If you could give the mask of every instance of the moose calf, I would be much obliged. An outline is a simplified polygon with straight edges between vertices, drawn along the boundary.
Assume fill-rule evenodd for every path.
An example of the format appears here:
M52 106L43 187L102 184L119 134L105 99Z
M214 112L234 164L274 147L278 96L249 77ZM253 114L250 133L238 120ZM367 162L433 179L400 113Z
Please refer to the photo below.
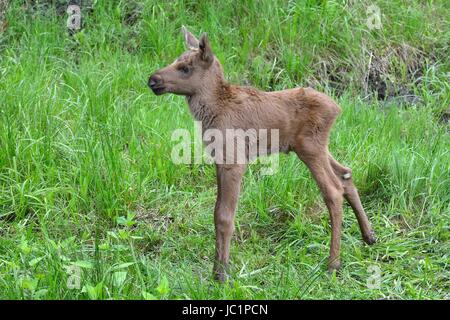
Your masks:
M357 218L364 241L369 245L375 242L374 234L367 216L361 204L358 192L352 181L352 171L335 160L328 151L328 141L330 130L341 109L331 98L310 88L298 88L272 92L263 92L254 88L231 85L225 80L221 64L212 52L207 36L204 32L199 40L183 26L182 29L188 50L168 66L157 71L149 78L148 85L156 95L171 93L185 96L191 112L197 121L201 121L203 130L214 129L224 133L227 129L257 129L278 130L278 148L268 145L267 154L278 152L288 153L294 151L310 170L322 194L331 218L331 242L328 271L340 269L340 246L343 198L349 202ZM228 267L230 242L234 228L234 217L240 190L241 181L248 161L256 155L249 153L251 142L245 141L246 162L230 161L220 161L230 146L223 142L223 152L217 152L214 158L217 174L217 199L214 211L216 239L215 261L213 271L216 279L224 281ZM260 142L260 137L256 137L256 143Z

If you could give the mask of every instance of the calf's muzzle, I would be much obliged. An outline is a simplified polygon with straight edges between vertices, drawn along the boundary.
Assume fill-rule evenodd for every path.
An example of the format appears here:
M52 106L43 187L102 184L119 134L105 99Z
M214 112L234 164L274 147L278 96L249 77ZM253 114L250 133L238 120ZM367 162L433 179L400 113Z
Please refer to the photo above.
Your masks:
M152 75L151 75L148 81L148 85L151 90L157 95L163 94L165 89L162 77L157 73L156 73Z

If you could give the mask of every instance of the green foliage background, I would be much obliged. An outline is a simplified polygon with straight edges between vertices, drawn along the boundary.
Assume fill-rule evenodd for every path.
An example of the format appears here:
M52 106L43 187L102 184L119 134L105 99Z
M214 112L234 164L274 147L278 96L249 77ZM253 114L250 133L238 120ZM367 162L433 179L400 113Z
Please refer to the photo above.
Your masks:
M100 1L82 2L83 29L71 37L68 33L65 1L11 1L0 29L0 258L0 298L21 299L175 299L311 299L448 298L450 274L449 258L450 166L448 124L450 96L448 73L449 12L444 1L318 1ZM328 214L307 169L292 155L281 157L280 170L275 176L260 176L257 164L251 166L245 176L231 252L233 278L224 286L212 281L211 272L214 249L213 209L215 198L215 173L210 165L174 165L170 159L173 142L169 139L174 129L185 128L193 132L193 122L182 97L167 95L157 98L145 86L150 73L172 61L185 49L179 29L183 23L197 34L206 31L230 81L269 90L308 85L331 94L345 110L334 127L330 148L336 159L353 168L355 180L379 241L371 248L362 243L356 221L349 207L345 208L342 250L343 269L338 275L325 273L329 242ZM380 8L382 29L369 30L367 8L374 4ZM380 288L371 290L367 285L373 275L370 266L381 268ZM80 287L72 288L73 268L80 271Z

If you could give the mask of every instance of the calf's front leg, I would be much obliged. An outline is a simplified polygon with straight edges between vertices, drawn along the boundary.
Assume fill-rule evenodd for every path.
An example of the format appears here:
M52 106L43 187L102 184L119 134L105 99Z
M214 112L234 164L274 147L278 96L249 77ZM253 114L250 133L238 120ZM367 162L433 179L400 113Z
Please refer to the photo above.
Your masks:
M216 235L216 243L214 267L213 271L215 279L222 282L226 279L229 262L229 254L231 238L234 231L234 219L237 203L239 196L242 177L245 171L245 166L236 164L216 164L217 178L217 199L214 214L214 219Z

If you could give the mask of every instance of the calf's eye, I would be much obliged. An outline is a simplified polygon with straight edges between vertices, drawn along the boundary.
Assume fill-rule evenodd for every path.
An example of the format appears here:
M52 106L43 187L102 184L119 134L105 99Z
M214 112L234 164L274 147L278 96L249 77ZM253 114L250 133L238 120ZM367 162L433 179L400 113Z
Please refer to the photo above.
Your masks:
M184 66L179 69L182 73L188 74L187 73L189 72L189 68L186 66Z

